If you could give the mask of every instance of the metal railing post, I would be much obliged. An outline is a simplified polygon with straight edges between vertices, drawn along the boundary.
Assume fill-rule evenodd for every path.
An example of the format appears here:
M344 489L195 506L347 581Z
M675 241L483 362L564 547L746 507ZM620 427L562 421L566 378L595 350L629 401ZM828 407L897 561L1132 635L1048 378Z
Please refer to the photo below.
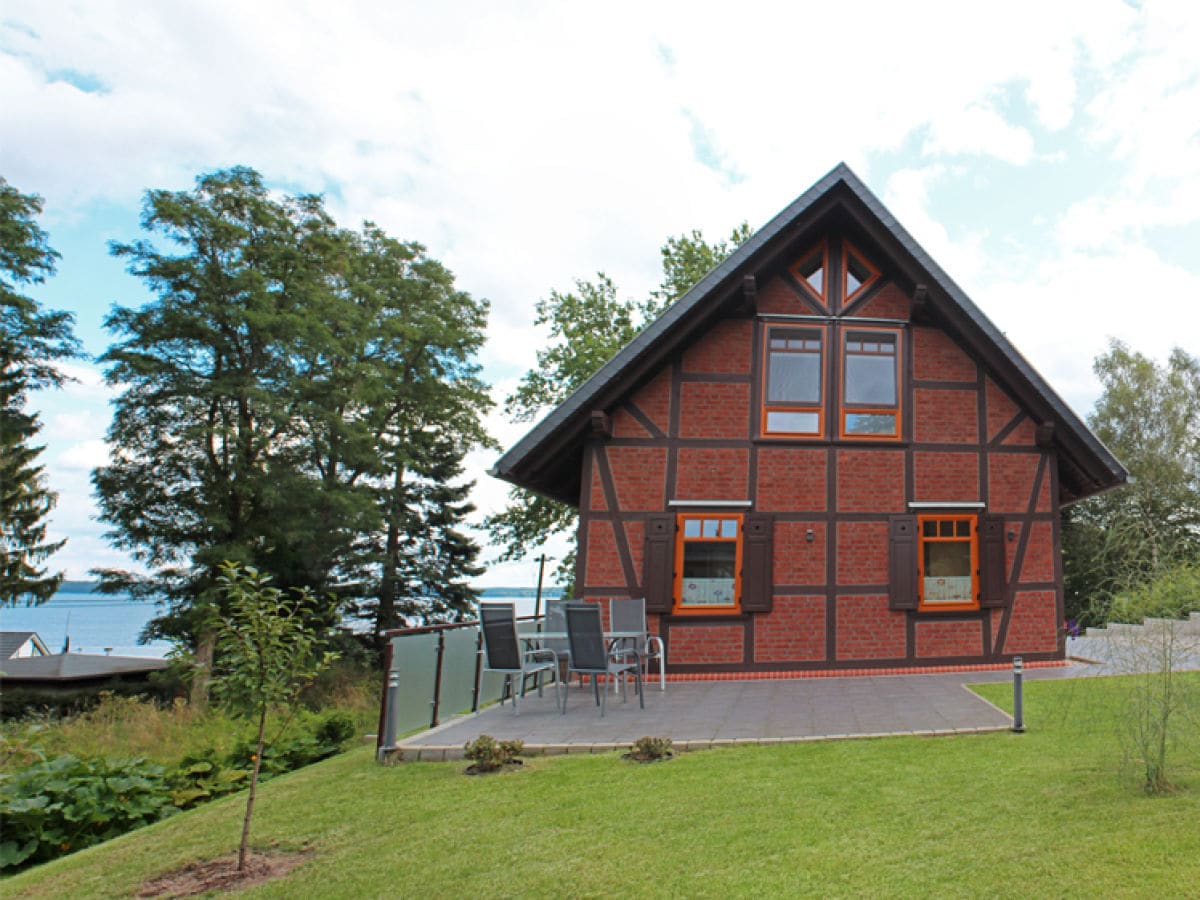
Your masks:
M477 631L476 643L475 670L472 704L472 713L477 713L479 709L481 688L483 646L482 641L482 628Z
M439 717L443 664L445 648L445 631L439 631L436 652L436 665L434 691L432 702L432 714L430 728L436 727L439 723Z

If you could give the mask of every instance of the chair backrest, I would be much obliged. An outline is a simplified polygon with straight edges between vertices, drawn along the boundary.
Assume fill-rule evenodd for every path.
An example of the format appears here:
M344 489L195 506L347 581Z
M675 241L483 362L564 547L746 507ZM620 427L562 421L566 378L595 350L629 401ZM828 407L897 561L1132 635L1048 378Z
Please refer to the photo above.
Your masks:
M563 633L567 631L565 607L568 601L561 598L547 601L545 620L545 631ZM566 653L569 647L569 641L564 638L548 638L543 640L542 645L546 648L553 651L557 654Z
M642 636L636 639L636 648L639 654L643 653L645 649L647 629L644 598L637 597L626 599L610 599L610 615L611 627L613 631L627 632L640 632Z
M517 670L521 669L521 657L516 626L515 605L511 603L480 603L480 621L488 669Z
M565 606L568 639L571 658L569 667L573 670L586 670L607 671L608 655L602 628L600 609L595 603L572 603Z

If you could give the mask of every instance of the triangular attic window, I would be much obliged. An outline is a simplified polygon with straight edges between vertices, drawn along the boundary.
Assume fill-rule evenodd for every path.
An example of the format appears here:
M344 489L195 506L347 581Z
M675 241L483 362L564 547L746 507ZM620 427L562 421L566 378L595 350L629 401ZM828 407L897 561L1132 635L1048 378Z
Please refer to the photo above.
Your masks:
M790 272L822 303L826 303L826 286L827 252L827 245L823 242L807 253L790 267Z
M845 245L844 260L845 283L843 297L843 305L848 304L862 291L879 277L879 271L872 265L854 248L847 241Z

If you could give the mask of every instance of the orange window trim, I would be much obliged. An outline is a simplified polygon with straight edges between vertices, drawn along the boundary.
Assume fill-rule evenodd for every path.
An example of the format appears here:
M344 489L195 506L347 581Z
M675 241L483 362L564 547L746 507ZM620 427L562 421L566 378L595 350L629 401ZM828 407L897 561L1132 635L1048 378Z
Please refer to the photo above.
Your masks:
M881 274L879 269L870 262L866 256L847 240L843 240L842 247L842 307L847 306L879 278ZM849 291L849 260L851 253L869 270L870 274L853 292Z
M677 515L675 556L676 568L674 575L673 602L673 613L679 615L698 615L735 612L740 611L743 538L743 514L716 512L707 513L690 513ZM735 542L734 587L735 603L726 605L684 606L682 602L682 587L685 543L722 543ZM706 520L728 520L732 519L737 521L737 537L732 539L719 537L713 538L696 537L684 539L684 521L701 521Z
M882 441L898 441L902 438L903 406L903 377L904 369L902 331L896 328L861 327L844 322L839 341L840 355L839 373L841 393L839 411L839 438L847 440ZM895 377L896 401L895 406L861 405L848 403L844 398L847 384L846 365L847 356L846 343L851 333L873 333L893 335L895 339ZM870 434L848 433L845 425L849 414L894 414L895 429L891 434Z
M828 308L829 304L829 260L828 239L823 239L798 257L797 261L788 266L788 271L799 284L822 305ZM822 287L820 292L815 290L804 275L799 270L801 264L807 261L818 251L821 259Z
M918 552L917 556L918 574L918 610L935 610L958 611L979 609L978 517L971 515L957 515L932 514L917 516ZM963 604L925 603L924 578L924 543L964 542L969 540L970 550L971 595L974 598L972 602ZM927 521L940 523L945 521L959 522L964 521L969 522L969 537L924 537L924 525Z
M760 331L761 337L760 395L761 399L760 436L766 438L795 439L819 439L824 436L826 423L825 412L827 392L827 359L826 350L829 344L829 330L827 326L810 324L801 325L773 323L768 321L763 323ZM768 379L770 367L770 333L772 329L803 331L818 331L821 335L821 358L820 362L821 382L820 389L821 401L819 405L778 402L768 402ZM815 413L818 421L816 431L802 432L770 431L767 427L767 417L769 412Z

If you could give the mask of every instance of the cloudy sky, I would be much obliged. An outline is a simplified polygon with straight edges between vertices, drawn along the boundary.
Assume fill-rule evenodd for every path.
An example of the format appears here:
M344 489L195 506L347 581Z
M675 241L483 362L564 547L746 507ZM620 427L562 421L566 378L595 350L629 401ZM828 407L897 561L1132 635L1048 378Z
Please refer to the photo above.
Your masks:
M1200 7L1191 0L971 3L535 2L154 2L7 0L0 12L0 176L46 199L42 224L62 258L57 276L36 294L46 305L73 310L87 351L96 356L109 344L100 321L113 304L137 305L150 298L106 251L107 241L136 238L141 194L148 188L187 189L198 173L236 164L252 165L282 192L320 192L343 225L372 219L397 237L421 241L456 273L460 287L493 302L485 370L501 398L533 362L532 308L539 296L603 269L630 298L658 283L658 249L666 237L698 227L715 239L744 219L759 227L839 161L846 161L1082 416L1100 393L1090 363L1113 336L1161 360L1175 344L1200 354ZM36 401L44 417L48 479L61 496L51 529L70 542L55 560L72 577L125 561L106 544L89 493L88 472L104 460L109 397L96 366L72 364L78 384ZM491 454L473 459L481 510L502 505L506 487L483 474ZM530 584L529 565L493 566L482 584ZM524 431L495 416L492 431L507 446Z

